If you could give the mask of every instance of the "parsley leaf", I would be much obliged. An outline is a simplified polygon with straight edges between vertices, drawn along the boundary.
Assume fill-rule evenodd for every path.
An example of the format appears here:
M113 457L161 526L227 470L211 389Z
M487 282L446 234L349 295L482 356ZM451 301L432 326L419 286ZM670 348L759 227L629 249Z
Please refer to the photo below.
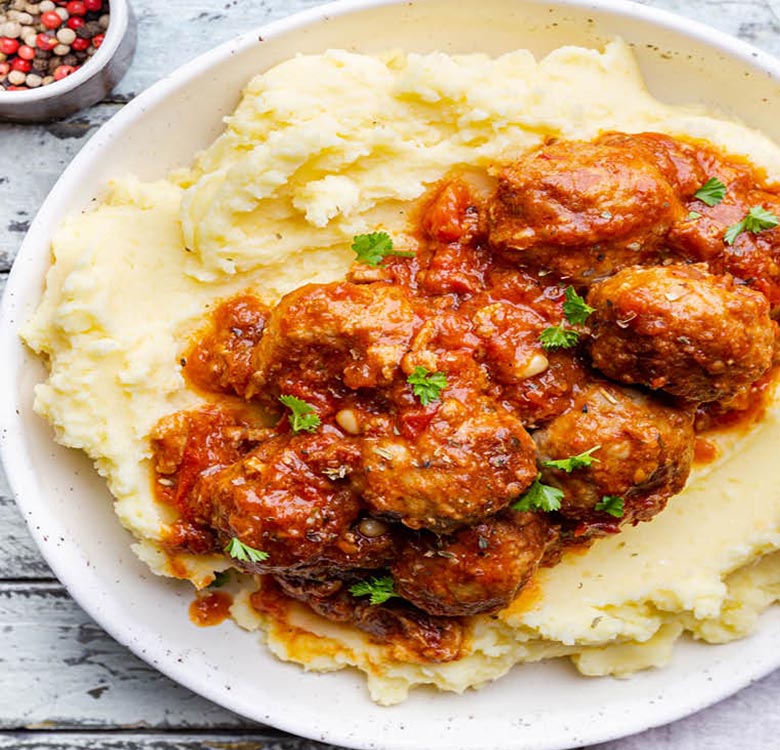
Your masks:
M726 185L720 181L717 177L711 177L694 193L694 197L711 207L717 205L724 199L726 191Z
M701 218L702 218L702 214L698 212L694 211L690 211L687 216L687 219L693 221L697 220Z
M269 558L268 553L254 548L242 542L236 537L232 537L225 547L225 552L231 557L237 560L247 562L261 562Z
M293 432L307 431L312 433L322 423L314 408L306 402L291 395L283 395L278 398L281 403L289 408L292 414L290 421Z
M218 588L224 585L229 581L230 577L230 570L223 571L214 571L214 580L209 584L207 588Z
M349 588L349 592L356 597L370 595L370 605L378 605L397 595L394 589L394 582L392 576L384 576L382 577L376 577L356 583Z
M577 325L584 324L589 315L594 312L594 308L588 305L572 286L568 286L564 292L565 300L563 306L563 311L566 318L571 325Z
M442 390L447 386L447 379L444 373L440 372L430 373L425 367L419 366L407 378L407 383L413 386L413 394L419 398L421 404L425 406L438 399Z
M605 495L594 507L596 511L603 511L617 518L624 516L624 499L620 496Z
M530 511L539 510L548 512L559 510L561 506L561 501L564 495L563 491L555 487L540 483L540 476L539 474L526 492L514 503L510 506L515 510L522 511Z
M591 455L596 450L600 449L601 445L596 445L590 449L581 453L564 459L560 459L545 461L543 465L546 467L559 469L568 473L576 469L591 466L594 462L598 464L599 460Z
M545 349L560 348L570 348L578 344L579 336L578 332L571 329L566 329L561 326L553 326L545 329L539 336L539 341Z
M398 251L393 249L393 239L385 232L376 232L372 233L355 235L351 248L356 254L356 261L372 266L379 266L386 256L393 256L414 257L415 253L411 252Z
M759 205L751 207L747 215L741 221L729 226L724 235L724 240L727 245L732 245L738 235L745 231L755 233L778 226L780 219L775 215Z

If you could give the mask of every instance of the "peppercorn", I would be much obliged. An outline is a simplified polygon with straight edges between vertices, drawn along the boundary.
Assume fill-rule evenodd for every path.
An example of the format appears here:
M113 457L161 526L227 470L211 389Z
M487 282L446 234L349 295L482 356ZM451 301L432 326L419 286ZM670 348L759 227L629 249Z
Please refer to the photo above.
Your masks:
M0 0L0 92L37 88L61 80L76 71L94 55L103 43L110 23L110 0Z

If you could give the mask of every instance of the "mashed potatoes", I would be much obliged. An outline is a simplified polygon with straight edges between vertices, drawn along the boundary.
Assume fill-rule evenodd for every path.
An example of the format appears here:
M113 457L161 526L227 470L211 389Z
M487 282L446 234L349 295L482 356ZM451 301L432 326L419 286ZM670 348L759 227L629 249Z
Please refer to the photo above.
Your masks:
M59 442L88 452L111 487L121 522L139 539L134 549L157 573L189 579L200 588L231 563L225 556L167 555L160 546L173 511L155 501L150 478L150 429L163 415L199 404L202 397L185 386L180 359L189 339L217 300L249 287L270 303L301 284L341 279L354 257L349 249L353 235L382 228L392 233L399 247L415 241L406 234L410 204L453 167L485 167L511 158L548 136L590 139L605 130L652 131L704 138L763 167L772 181L780 180L780 149L758 133L693 110L668 107L649 97L627 47L616 41L600 51L564 47L538 62L524 50L499 57L396 54L377 58L337 51L295 58L252 80L220 139L198 156L192 169L149 184L130 177L113 183L97 209L67 220L53 239L53 262L42 304L23 332L29 346L49 359L50 377L36 389L36 410L53 425ZM289 623L267 620L247 604L257 583L245 578L232 609L235 620L246 628L262 628L270 648L279 656L323 671L353 665L367 672L372 696L384 704L402 700L413 685L430 683L455 692L497 678L516 663L568 654L584 675L625 674L669 661L673 642L685 631L712 643L743 636L780 591L780 497L775 457L780 447L780 412L771 409L761 424L745 437L722 436L720 458L692 476L685 491L651 522L628 529L539 572L533 585L496 617L473 617L468 653L455 663L422 666L395 660L391 647L375 645L362 633L324 621L302 607L293 608Z

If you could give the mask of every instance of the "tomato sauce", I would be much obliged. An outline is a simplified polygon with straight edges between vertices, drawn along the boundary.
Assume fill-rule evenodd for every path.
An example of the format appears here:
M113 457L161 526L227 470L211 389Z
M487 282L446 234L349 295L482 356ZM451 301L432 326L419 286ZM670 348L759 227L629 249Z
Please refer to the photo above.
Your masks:
M226 592L216 591L198 592L189 609L189 616L192 623L200 627L209 627L218 625L230 617L230 608L233 602L232 596Z

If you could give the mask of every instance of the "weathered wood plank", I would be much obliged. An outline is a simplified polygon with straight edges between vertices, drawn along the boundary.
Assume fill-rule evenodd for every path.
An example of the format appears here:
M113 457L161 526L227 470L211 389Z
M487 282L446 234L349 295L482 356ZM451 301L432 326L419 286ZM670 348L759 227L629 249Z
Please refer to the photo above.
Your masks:
M294 738L284 735L271 736L257 732L223 735L182 734L178 735L108 733L82 734L66 734L22 733L0 734L0 750L327 750L333 746L307 740Z
M36 546L29 534L23 519L10 495L10 491L7 486L5 477L0 468L0 581L21 580L52 579L53 575L38 551Z
M0 583L0 629L3 647L0 652L0 730L61 727L66 728L165 728L198 727L211 729L256 726L180 687L132 655L101 630L72 600L61 586L55 583Z

